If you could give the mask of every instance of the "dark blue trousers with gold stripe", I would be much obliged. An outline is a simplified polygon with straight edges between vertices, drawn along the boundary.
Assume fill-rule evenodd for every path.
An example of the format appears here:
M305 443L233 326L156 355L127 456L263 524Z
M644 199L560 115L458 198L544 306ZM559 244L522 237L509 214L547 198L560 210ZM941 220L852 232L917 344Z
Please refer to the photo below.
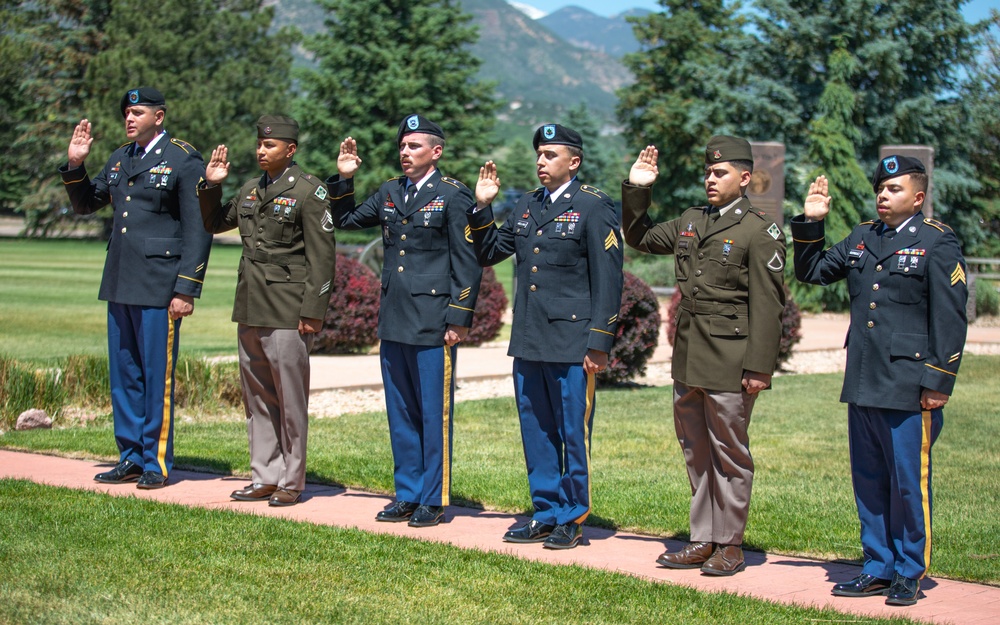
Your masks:
M115 437L120 454L120 461L129 460L144 467L144 471L154 471L167 476L171 470L173 458L174 374L179 344L180 320L170 320L167 309L108 302L108 337L110 381Z
M394 461L394 480L397 500L434 506L447 506L450 502L453 408L455 383L454 368L458 346L423 346L381 341L380 356L391 444Z
M533 518L541 523L555 525L582 523L590 513L591 504L590 479L590 449L595 397L595 376L586 374L581 364L537 362L514 358L513 377L530 492L534 509Z
M894 573L913 579L923 578L930 563L932 495L931 480L931 448L943 426L943 410L915 412L865 407L849 403L849 438L853 484L861 527L861 539L864 556L863 572L884 579L891 579Z

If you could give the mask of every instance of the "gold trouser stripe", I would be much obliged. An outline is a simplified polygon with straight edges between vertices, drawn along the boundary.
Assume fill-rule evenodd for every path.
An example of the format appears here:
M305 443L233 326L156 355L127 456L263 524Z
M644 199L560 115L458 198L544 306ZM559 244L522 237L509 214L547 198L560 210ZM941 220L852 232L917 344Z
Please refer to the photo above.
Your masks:
M926 575L926 571L930 568L931 556L931 534L932 530L930 505L931 505L929 488L930 484L930 462L932 418L929 409L921 412L922 422L922 436L920 456L920 485L922 505L923 523L925 533L924 562L925 570L922 577Z
M165 463L165 458L169 434L171 427L171 401L173 377L171 373L173 369L173 348L175 340L175 321L168 316L168 333L166 351L166 366L164 386L163 411L160 434L157 450L157 460L162 474L166 477L168 473Z
M453 374L452 347L446 344L443 346L444 359L442 427L443 436L442 443L442 506L450 505L450 448L449 444L450 434L450 416L452 397L452 378Z
M584 431L586 451L586 466L588 501L588 509L584 514L575 520L575 523L582 524L590 514L592 503L592 484L590 466L591 455L590 442L590 423L594 405L596 385L596 374L587 373L586 406L583 425L584 425Z

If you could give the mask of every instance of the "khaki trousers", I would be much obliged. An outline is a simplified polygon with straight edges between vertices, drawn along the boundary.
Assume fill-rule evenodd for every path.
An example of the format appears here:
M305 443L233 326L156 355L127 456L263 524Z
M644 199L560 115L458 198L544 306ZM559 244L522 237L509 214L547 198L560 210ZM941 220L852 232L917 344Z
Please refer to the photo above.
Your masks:
M756 396L741 392L718 392L696 387L689 387L674 380L674 418L676 434L684 455L692 493L690 512L690 533L692 542L707 542L728 545L742 545L749 509L754 467L749 448L748 429L751 413Z
M239 359L243 398L246 414L252 476L253 482L299 491L305 489L306 456L308 419L308 397L310 378L309 353L315 334L300 335L296 329L281 329L251 326L238 324Z

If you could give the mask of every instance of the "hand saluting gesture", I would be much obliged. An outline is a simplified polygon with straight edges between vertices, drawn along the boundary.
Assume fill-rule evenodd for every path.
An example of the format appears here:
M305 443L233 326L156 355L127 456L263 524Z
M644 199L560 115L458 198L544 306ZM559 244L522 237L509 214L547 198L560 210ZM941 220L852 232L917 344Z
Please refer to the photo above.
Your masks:
M68 159L70 168L76 168L83 164L85 160L89 155L93 141L91 133L91 123L86 119L82 119L75 128L68 149Z
M228 157L228 148L224 145L219 145L213 151L210 159L206 167L205 178L206 182L213 185L217 185L223 182L227 177L229 173L230 164L227 159Z
M804 214L808 221L823 221L829 212L831 203L831 198L828 191L828 181L825 176L820 175L811 183L804 206Z

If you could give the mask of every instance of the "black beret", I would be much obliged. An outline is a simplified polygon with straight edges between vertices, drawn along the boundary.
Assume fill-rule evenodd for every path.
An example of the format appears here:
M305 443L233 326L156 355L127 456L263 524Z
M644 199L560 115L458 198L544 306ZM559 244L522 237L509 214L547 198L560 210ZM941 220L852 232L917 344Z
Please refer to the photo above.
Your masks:
M906 174L915 173L925 173L925 168L921 161L915 158L902 155L890 155L880 161L876 168L872 178L872 186L877 194L881 183L885 180Z
M575 130L556 124L545 124L537 129L533 138L533 147L536 151L540 144L566 145L583 150L583 140L580 134Z
M397 134L397 146L406 134L415 133L422 133L437 136L443 139L445 138L443 130L439 125L418 114L414 114L407 117L400 123Z
M711 137L706 148L705 159L705 164L711 164L730 161L748 161L753 162L753 157L751 147L748 141L737 137L720 135Z
M282 140L290 142L297 142L299 129L298 123L291 117L276 115L263 115L258 119L257 126L257 138L270 138Z
M125 117L126 109L130 106L136 105L153 106L165 106L165 99L162 93L156 89L151 87L141 87L129 90L123 96L120 103L121 116Z

